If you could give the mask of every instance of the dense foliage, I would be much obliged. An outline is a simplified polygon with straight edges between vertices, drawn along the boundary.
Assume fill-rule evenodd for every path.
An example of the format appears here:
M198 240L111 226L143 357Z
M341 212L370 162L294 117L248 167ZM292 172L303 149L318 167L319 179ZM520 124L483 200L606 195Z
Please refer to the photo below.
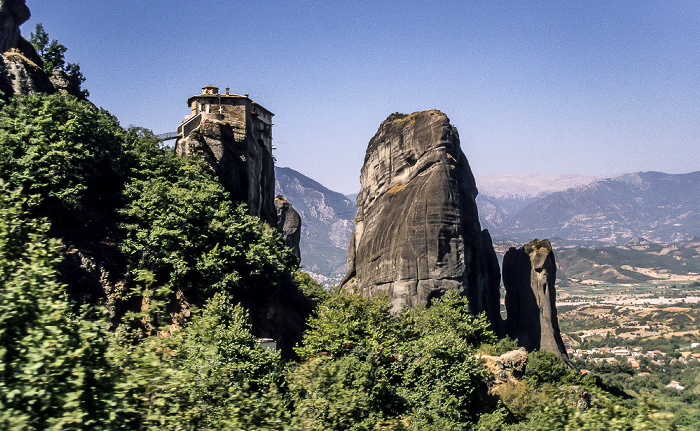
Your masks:
M106 111L70 96L37 94L13 98L0 112L0 175L8 184L22 189L26 194L40 194L45 214L49 214L57 208L73 209L82 202L92 199L108 205L114 205L115 194L119 192L126 173L125 159L123 155L124 133L116 119Z
M152 136L137 133L129 152L135 160L131 179L126 183L124 192L125 202L120 211L125 238L121 244L121 249L128 261L128 267L135 276L141 271L149 271L153 281L152 289L163 287L168 292L179 290L192 299L211 296L215 292L243 293L247 289L271 289L292 278L298 260L281 240L277 232L255 218L248 216L244 205L235 205L213 171L196 158L178 159L171 150L158 147Z
M112 380L105 362L106 344L104 323L87 318L86 311L72 307L65 295L65 287L57 279L56 263L60 260L60 244L47 236L48 222L27 217L26 199L0 180L0 429L87 429L106 426L110 418L107 408L108 404L102 395L112 391Z

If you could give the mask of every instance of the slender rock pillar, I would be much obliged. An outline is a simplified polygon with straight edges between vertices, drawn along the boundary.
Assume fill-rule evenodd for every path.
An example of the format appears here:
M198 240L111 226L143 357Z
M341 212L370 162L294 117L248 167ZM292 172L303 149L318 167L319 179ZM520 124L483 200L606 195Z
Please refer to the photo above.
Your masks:
M552 352L563 360L568 366L572 365L567 355L558 324L555 287L556 265L550 241L535 239L519 249L513 247L505 254L503 262L503 280L506 291L505 301L507 314L506 327L508 334L529 351L542 349Z

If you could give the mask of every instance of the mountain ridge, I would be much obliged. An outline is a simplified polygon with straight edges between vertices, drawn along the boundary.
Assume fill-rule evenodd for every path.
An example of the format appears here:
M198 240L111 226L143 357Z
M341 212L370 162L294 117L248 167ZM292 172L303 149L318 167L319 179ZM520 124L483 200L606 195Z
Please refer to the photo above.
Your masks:
M329 189L316 181L291 168L275 166L275 193L283 195L292 205L301 217L302 222L300 246L302 264L307 272L318 281L325 285L337 284L346 272L348 240L354 227L353 221L356 211L355 203L342 194Z
M569 243L582 243L621 244L635 237L642 237L655 242L666 243L688 240L700 233L700 171L683 174L670 174L654 171L632 173L598 180L586 185L580 185L566 190L554 192L525 204L522 208L511 214L499 207L497 199L486 196L481 201L493 206L485 212L485 224L489 224L497 238L520 240L536 237L557 238Z

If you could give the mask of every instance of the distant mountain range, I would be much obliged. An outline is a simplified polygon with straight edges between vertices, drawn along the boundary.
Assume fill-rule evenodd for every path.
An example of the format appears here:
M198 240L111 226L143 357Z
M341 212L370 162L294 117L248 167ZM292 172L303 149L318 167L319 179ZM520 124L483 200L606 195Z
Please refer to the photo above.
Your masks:
M536 238L549 238L557 248L569 248L562 256L562 264L571 272L576 259L583 259L586 252L571 247L598 247L610 245L629 247L630 241L648 241L661 244L692 242L694 237L700 237L700 171L686 174L668 174L656 172L642 172L607 178L579 175L495 175L476 179L480 194L477 198L481 225L489 229L497 244L518 245ZM317 182L292 169L275 167L276 193L285 195L302 217L301 253L303 268L318 280L327 285L338 283L345 273L348 239L354 227L353 220L356 212L355 195L346 196L330 190ZM620 281L627 276L633 279L645 278L639 273L629 273L622 267ZM602 261L585 258L601 270Z
M477 202L482 228L487 229L493 234L499 231L501 226L507 224L509 218L528 205L552 193L566 190L578 186L588 184L600 178L595 176L572 174L555 175L549 174L494 174L476 179L479 192Z
M488 195L494 188L477 184L482 195L478 200L482 226L489 229L495 239L525 242L535 238L550 238L558 245L624 244L634 238L641 237L654 242L663 243L686 241L700 235L700 171L686 174L668 174L657 172L641 172L604 179L558 191L534 193L533 188L521 193L516 186L510 193L498 188L495 196Z
M300 242L301 263L305 271L309 273L318 281L326 285L337 284L346 273L348 242L354 227L353 221L356 211L355 202L341 194L330 190L319 183L290 168L275 167L276 193L284 195L300 215L302 220L302 230Z

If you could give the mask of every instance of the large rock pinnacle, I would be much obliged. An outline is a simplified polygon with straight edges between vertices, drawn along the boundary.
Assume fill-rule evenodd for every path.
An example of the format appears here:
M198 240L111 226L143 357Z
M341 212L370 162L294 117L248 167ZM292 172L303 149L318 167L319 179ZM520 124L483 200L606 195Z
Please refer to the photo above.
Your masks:
M484 256L484 250L493 249L487 232L482 233L478 219L476 203L477 188L467 160L461 149L458 134L445 114L435 109L406 115L393 114L385 120L369 143L361 173L361 189L357 198L357 212L348 252L348 272L340 286L347 290L367 294L386 293L396 311L406 305L429 304L432 298L441 296L448 290L456 290L466 295L474 312L488 311L495 330L501 326L498 305L499 274L490 256Z
M568 358L558 325L555 284L556 274L556 265L550 241L536 239L517 249L513 247L505 254L503 262L503 280L506 291L505 303L507 312L506 326L508 334L529 351L543 349L551 352L560 357L567 365L572 366Z

